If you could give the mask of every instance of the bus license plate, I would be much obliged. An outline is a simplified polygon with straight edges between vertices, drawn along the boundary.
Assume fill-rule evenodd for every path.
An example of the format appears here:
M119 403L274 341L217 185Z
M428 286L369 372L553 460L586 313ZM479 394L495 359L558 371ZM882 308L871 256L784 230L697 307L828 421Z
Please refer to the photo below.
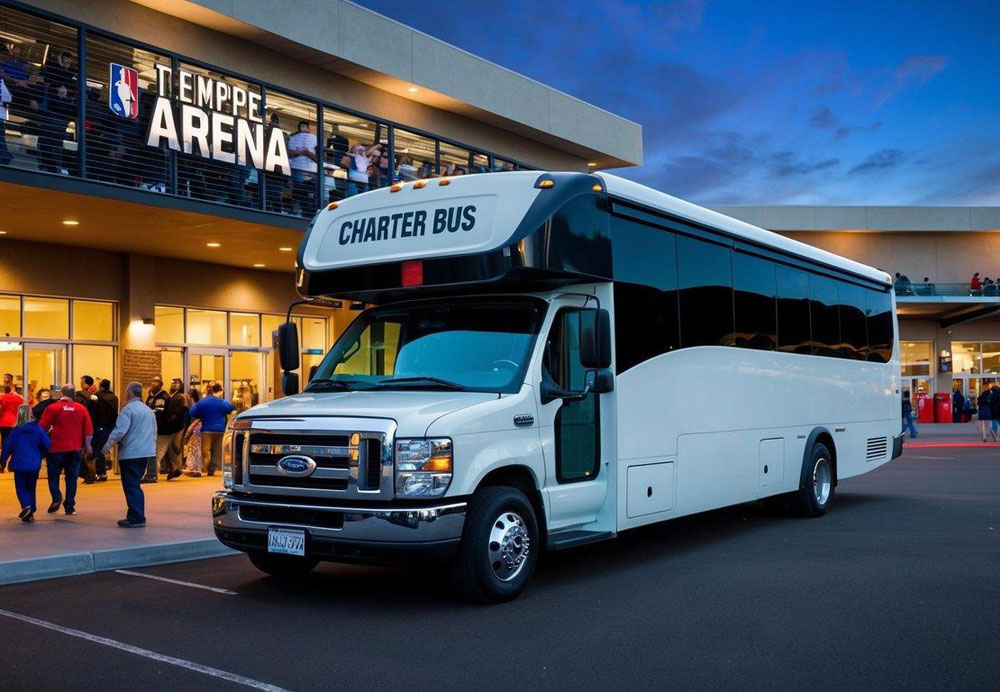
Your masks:
M299 556L305 556L305 531L294 529L268 528L268 553L275 553Z

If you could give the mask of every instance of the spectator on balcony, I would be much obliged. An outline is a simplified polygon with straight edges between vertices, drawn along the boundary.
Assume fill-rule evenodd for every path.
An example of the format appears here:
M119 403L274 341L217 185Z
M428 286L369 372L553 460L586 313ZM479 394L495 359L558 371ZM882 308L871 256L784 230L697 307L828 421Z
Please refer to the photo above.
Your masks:
M920 295L926 295L924 296L934 295L935 291L935 287L933 283L930 282L929 277L925 276L921 285L917 289L917 293Z
M63 151L65 138L69 123L75 117L76 109L75 101L71 99L67 89L64 85L59 85L52 93L48 100L48 106L41 118L41 130L38 141L39 159L39 168L44 171L54 173L68 173L64 168Z
M76 70L73 65L73 57L69 51L63 50L56 55L50 57L44 68L44 79L49 86L50 92L54 92L60 86L64 86L69 94L75 97L76 89Z
M342 163L348 172L347 197L351 196L367 190L369 186L369 169L371 165L372 157L376 152L381 153L379 145L375 144L367 148L359 143L354 145Z
M992 280L988 277L984 277L982 283L982 295L987 296L993 296L997 295L997 284Z
M401 162L398 167L398 171L399 179L404 182L412 181L417 179L417 168L414 164L414 160L412 156L407 155L402 157Z
M972 295L981 295L982 286L982 282L980 276L977 271L972 277L970 283L970 288Z
M894 284L897 295L913 295L912 283L906 275L902 275L896 271Z
M316 187L315 182L317 171L317 136L311 132L309 122L301 119L298 123L297 132L288 138L288 149L292 178L292 190L293 202L298 208L298 213L302 216L311 216L315 210Z

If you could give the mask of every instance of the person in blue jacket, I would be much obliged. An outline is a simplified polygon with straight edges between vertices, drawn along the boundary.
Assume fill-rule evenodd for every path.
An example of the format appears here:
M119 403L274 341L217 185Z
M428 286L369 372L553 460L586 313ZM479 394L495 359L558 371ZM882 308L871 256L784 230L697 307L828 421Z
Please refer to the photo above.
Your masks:
M221 465L222 449L222 439L226 427L228 416L236 410L228 400L222 398L223 388L221 384L215 383L209 392L192 407L188 410L191 417L202 421L202 450L203 464L208 475L212 476Z
M44 430L34 421L30 406L23 405L18 408L16 426L6 438L0 451L0 467L9 466L14 475L14 482L16 494L21 507L19 515L22 522L29 523L34 522L34 514L37 510L36 501L36 486L43 458L51 447L51 440Z

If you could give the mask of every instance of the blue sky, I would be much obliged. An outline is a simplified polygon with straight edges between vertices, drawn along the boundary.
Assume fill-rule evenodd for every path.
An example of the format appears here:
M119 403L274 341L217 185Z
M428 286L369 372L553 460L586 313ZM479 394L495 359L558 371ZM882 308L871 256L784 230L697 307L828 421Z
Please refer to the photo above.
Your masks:
M619 173L699 203L828 204L1000 204L1000 0L937 2L914 0L781 2L723 0L548 2L515 0L432 3L392 0L360 0L363 5L497 63L640 123L644 129L645 164Z

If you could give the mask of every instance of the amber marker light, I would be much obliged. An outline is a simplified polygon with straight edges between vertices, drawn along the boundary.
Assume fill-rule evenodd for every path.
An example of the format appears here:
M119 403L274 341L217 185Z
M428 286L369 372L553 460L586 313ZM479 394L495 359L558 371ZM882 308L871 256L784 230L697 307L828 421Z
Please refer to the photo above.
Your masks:
M444 456L433 456L426 462L420 470L427 472L452 472L452 458L449 454Z
M419 180L415 182L414 181L413 188L416 189L420 189L426 186L427 184L426 180Z
M333 201L335 202L330 202L327 206L327 210L332 211L338 208L339 204L339 202Z
M393 184L390 188L390 192L393 193L400 191L402 189L402 185L398 183L397 184Z
M555 183L553 180L543 180L539 182L538 186L543 189L546 189L554 187Z
M592 190L595 192L602 192L603 190L602 186L598 183L596 183L592 186Z
M445 178L441 179L440 179L438 184L441 186L446 186L450 184L452 180Z

